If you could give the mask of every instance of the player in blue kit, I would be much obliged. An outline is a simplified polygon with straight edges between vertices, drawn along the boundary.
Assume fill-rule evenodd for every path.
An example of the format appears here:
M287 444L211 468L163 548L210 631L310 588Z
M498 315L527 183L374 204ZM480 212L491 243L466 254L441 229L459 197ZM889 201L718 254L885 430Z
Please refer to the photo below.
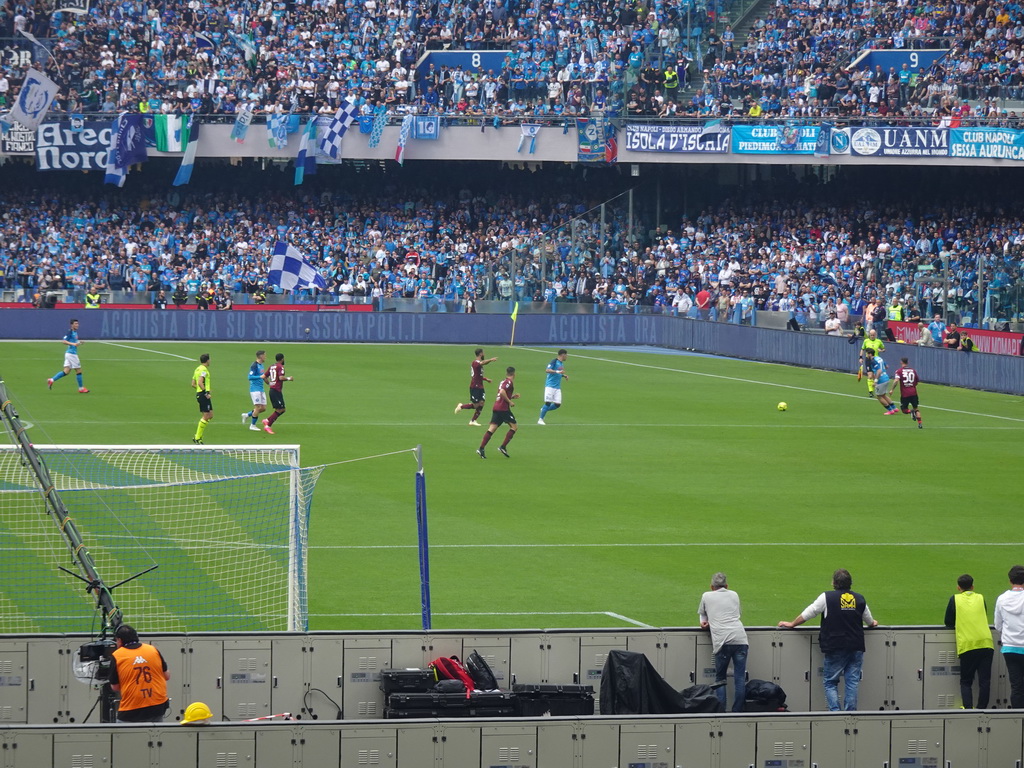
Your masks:
M887 373L885 362L880 356L876 355L874 349L866 348L864 352L864 367L870 380L874 385L874 392L879 402L885 410L887 415L896 415L897 407L894 402L888 395L891 388L891 380Z
M551 411L561 407L561 385L563 379L568 379L568 375L564 373L564 363L567 357L566 349L560 349L555 358L547 365L544 398L544 404L540 412L540 416L537 423L542 426L546 424L544 417Z
M264 374L265 350L257 350L255 360L251 366L248 375L250 395L253 406L251 410L241 414L243 426L247 419L251 420L249 427L250 431L262 431L257 425L258 415L266 410L266 396L264 388Z
M50 390L56 381L70 374L71 370L75 370L79 393L90 393L88 389L84 387L82 370L80 361L77 351L77 347L81 342L78 336L79 320L72 319L67 333L63 336L62 341L65 345L64 364L62 370L46 381Z

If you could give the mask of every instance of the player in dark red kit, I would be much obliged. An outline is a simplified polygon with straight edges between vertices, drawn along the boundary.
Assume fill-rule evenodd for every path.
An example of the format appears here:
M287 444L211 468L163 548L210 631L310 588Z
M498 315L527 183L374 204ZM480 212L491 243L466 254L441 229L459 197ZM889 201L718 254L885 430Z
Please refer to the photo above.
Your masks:
M909 366L909 359L903 356L900 368L894 373L894 381L898 382L900 390L900 403L901 411L905 414L910 414L913 420L917 422L918 428L924 428L920 413L917 386L920 382L919 377L915 369Z
M498 427L502 424L509 424L509 429L499 450L506 457L510 457L506 449L508 444L514 436L518 427L515 417L512 412L514 405L514 400L520 398L519 394L514 393L515 367L507 367L506 372L506 377L499 386L497 397L494 404L490 423L477 452L481 458L486 458L485 447Z
M272 427L276 420L285 413L285 402L283 396L283 382L288 381L294 381L293 377L285 375L284 353L277 353L275 357L276 362L263 374L269 385L269 396L274 412L269 418L262 421L264 431L270 434L274 434Z
M484 382L490 383L492 379L486 378L483 374L483 367L488 364L497 360L497 356L489 359L484 359L484 352L483 348L476 348L475 357L471 364L470 403L459 402L454 411L456 415L462 410L469 409L474 410L474 415L468 425L479 426L478 419L484 406L485 400Z

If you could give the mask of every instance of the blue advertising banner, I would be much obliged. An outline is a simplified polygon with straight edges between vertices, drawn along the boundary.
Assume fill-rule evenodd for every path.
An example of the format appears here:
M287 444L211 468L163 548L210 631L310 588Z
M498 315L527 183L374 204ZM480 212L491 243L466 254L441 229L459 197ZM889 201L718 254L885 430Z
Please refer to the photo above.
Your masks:
M851 154L859 156L930 157L949 157L949 128L888 127L887 128L865 128L851 129L850 144Z
M871 50L866 52L850 66L851 70L869 69L874 70L877 66L887 73L891 67L898 72L902 69L903 64L907 64L908 69L913 72L928 68L936 61L947 55L950 49L927 49L919 50L897 49Z
M450 50L446 51L429 51L417 64L415 70L417 79L421 79L429 71L430 65L434 64L434 70L439 72L443 65L453 70L457 67L461 67L464 72L483 74L493 71L494 75L499 75L503 70L504 62L510 51L506 50L499 50L477 51L463 50L457 51Z
M107 153L111 138L111 122L84 122L80 130L73 130L70 123L45 123L39 126L35 142L36 164L37 170L43 171L56 170L101 170L106 167Z
M645 124L643 125L626 125L625 150L644 152L701 153L729 153L731 138L728 127L724 131L713 132L706 131L703 126L679 125L662 126Z
M741 154L814 154L818 139L819 130L818 126L779 126L762 125L758 126L732 126L732 153Z
M950 157L1024 160L1024 131L1010 129L990 128L950 128Z

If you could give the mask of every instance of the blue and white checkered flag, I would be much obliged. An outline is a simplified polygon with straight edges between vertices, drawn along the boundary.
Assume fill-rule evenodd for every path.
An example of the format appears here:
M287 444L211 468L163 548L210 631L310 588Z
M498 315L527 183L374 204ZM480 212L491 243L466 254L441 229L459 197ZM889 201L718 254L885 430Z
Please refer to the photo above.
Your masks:
M320 141L320 152L336 161L340 158L342 140L350 125L357 115L358 109L351 100L346 99L339 108Z
M306 259L298 249L285 242L277 242L274 249L267 284L280 286L284 290L294 290L314 286L322 290L326 289L326 281Z

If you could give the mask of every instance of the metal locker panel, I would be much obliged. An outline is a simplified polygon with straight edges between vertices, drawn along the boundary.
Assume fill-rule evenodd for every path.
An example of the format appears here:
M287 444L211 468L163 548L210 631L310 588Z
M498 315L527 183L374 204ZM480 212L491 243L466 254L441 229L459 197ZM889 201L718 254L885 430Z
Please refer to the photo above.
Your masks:
M802 721L788 718L781 722L773 722L767 719L759 721L756 727L756 765L760 768L810 768L810 747L811 741L810 720Z
M535 764L537 768L579 768L581 745L580 734L575 724L568 722L559 722L548 725L541 725L536 728L537 751Z
M710 635L704 634L697 636L695 643L695 670L692 684L705 684L709 685L714 683L716 675L714 657Z
M597 722L592 720L583 719L578 722L579 734L578 739L578 754L580 758L577 768L614 768L618 765L619 743L619 729L617 725Z
M774 630L747 630L749 647L747 661L747 679L760 679L774 682L778 665L777 660L777 637L779 633ZM733 706L731 692L728 697L729 707ZM729 675L731 679L732 670L730 665ZM732 688L732 683L730 679L728 687Z
M477 651L489 665L498 683L499 688L511 688L509 665L510 659L511 640L508 636L488 636L476 637L470 636L463 639L461 652L457 653L465 666L466 660L473 651Z
M392 638L391 644L392 654L392 660L396 668L424 668L430 660L442 655L451 655L451 653L439 653L431 656L428 649L431 644L431 639L421 635L414 636L399 636ZM456 638L454 645L459 645Z
M662 634L662 642L664 653L663 666L658 668L664 678L675 688L682 689L692 685L691 679L695 672L696 656L696 637L691 633L670 633Z
M28 680L27 699L28 705L27 722L32 724L68 723L68 716L66 708L66 691L69 678L73 678L71 672L72 656L65 652L63 638L33 638L28 645ZM87 686L72 679L75 685Z
M112 756L113 766L159 766L159 768L196 768L198 757L198 728L181 727L177 728L147 729L127 728L114 731L112 735Z
M318 768L337 768L341 765L339 732L332 728L319 728L287 727L283 725L269 728L262 728L256 731L256 760L255 765L259 768L277 768L311 766Z
M1019 714L1009 714L1003 715L987 714L983 722L987 768L1015 768L1024 762L1024 746L1022 746L1022 732L1024 724ZM949 743L948 736L946 741L947 747Z
M717 757L717 766L724 768L733 768L737 766L748 766L751 762L751 756L755 755L756 745L756 725L753 721L736 718L713 720L714 735L713 744L713 752Z
M970 710L944 721L944 739L945 745L943 757L947 768L985 768L983 715L980 711Z
M172 723L179 721L185 709L191 702L188 698L188 691L186 685L185 655L186 639L183 635L163 636L150 636L142 635L142 641L154 645L160 652L167 664L170 678L167 682L167 690L170 701L170 707L165 722ZM89 722L96 722L95 718L90 718Z
M287 712L298 718L306 718L304 699L311 676L311 655L306 638L291 638L270 641L271 661L269 686L270 690L270 714L278 714Z
M890 633L891 655L891 708L899 710L916 710L931 708L923 706L924 686L923 678L924 654L924 632L903 631L898 633Z
M995 647L992 676L992 699L989 707L996 709L1010 708L1010 689L1006 665L1000 649L999 633L993 632L995 639Z
M256 728L242 729L208 729L198 728L198 759L197 768L248 768L255 765L256 754L255 743Z
M435 724L426 724L419 726L408 726L397 729L397 759L402 768L436 768L443 756L440 745L439 727ZM478 758L471 763L467 763L466 768L472 768L480 763ZM349 768L348 764L343 763L345 768Z
M511 638L510 645L510 674L515 676L516 681L522 683L543 683L548 681L547 669L549 658L549 641L542 635L534 635L516 635ZM578 664L578 645L574 660L574 666Z
M696 636L692 633L666 633L656 632L628 636L627 650L645 654L659 674L678 690L692 685L695 672Z
M232 721L249 719L274 714L271 709L271 687L272 683L271 666L271 641L248 638L243 640L225 640L223 646L223 714Z
M255 732L255 759L252 764L256 768L293 768L300 766L301 752L292 728L283 725L271 728L259 727Z
M38 768L54 765L53 733L20 731L12 730L3 733L0 742L2 746L2 763L5 768Z
M53 735L53 768L102 768L111 766L111 733L88 733L63 731Z
M481 748L480 753L481 765L486 767L495 766L514 766L518 768L537 768L537 728L526 726L485 726L480 729Z
M887 632L870 630L865 633L865 651L862 672L862 677L858 691L858 710L880 710L889 707L889 650ZM811 659L812 680L810 693L811 711L827 711L823 685L823 657L816 632L812 638ZM844 703L845 689L845 682L842 678L839 684L840 706ZM913 674L917 671L919 665L914 667Z
M388 639L368 638L346 638L343 653L344 665L342 703L345 720L379 719L383 716L384 697L380 687L380 670L393 667L391 659L391 644Z
M939 766L943 758L944 748L943 719L912 719L902 720L894 718L891 723L890 764L902 768L917 768L921 766Z
M484 764L481 759L481 730L479 725L469 721L454 723L449 721L438 726L439 750L439 759L437 765L459 768L483 768ZM401 768L405 768L403 759Z
M220 721L226 713L224 706L223 685L225 672L224 667L224 644L222 640L209 637L189 638L186 641L183 670L185 676L182 701L173 710L175 716L180 717L185 707L194 702L200 701L207 704L213 713L215 720Z
M842 717L821 718L809 720L811 746L808 765L820 768L846 768L851 764L852 726L850 718ZM885 747L874 767L882 766L888 755L888 734L886 732Z
M596 711L600 711L600 688L603 668L608 655L611 650L625 650L628 642L626 635L604 634L606 635L580 635L579 674L579 683L593 685L595 689L595 703ZM554 682L568 682L563 680Z
M774 681L780 685L787 695L787 706L792 711L807 711L811 709L811 699L812 677L810 673L811 667L811 645L813 637L812 633L778 631L774 639L776 664Z
M311 635L308 639L309 667L309 695L303 697L303 719L341 720L345 713L339 710L343 704L343 654L344 646L342 638L325 638ZM331 703L328 697L336 703Z
M28 707L28 654L24 643L0 643L0 726L27 723Z
M675 765L679 768L718 768L718 746L719 734L710 720L687 720L678 722L675 728L675 740L677 751ZM741 765L746 766L750 765L751 752ZM706 643L710 648L710 639Z
M962 704L959 687L960 664L956 649L955 635L952 630L924 633L924 659L922 669L922 687L923 709L958 709Z
M393 728L342 729L340 749L341 766L345 768L355 768L362 766L369 768L397 768L398 742L398 732ZM431 744L430 751L432 760L433 748ZM308 764L315 766L316 762Z
M627 724L620 725L620 744L619 749L620 765L632 768L671 768L676 764L675 751L675 729L671 723Z

